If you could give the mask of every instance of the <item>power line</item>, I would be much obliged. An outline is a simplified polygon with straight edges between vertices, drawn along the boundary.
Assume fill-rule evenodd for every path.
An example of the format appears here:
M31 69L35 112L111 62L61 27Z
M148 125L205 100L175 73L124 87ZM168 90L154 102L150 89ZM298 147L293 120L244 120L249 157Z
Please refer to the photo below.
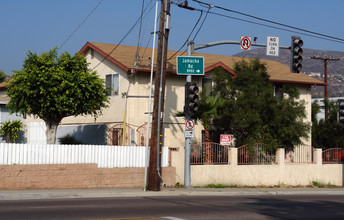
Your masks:
M122 38L119 42L105 57L93 68L91 69L93 70L95 69L109 57L121 44L125 39L133 30L136 26L140 20L141 19L141 15L136 21L134 24L129 30ZM150 9L149 9L147 13L149 13L152 9L154 7L154 3ZM147 4L147 6L144 10L144 12L147 10L148 6Z
M200 26L193 39L194 42L198 34L202 28L204 23L207 18L208 15L211 8L211 6L209 6L205 16Z
M143 55L140 55L140 60L141 59L143 58L146 51L148 47L148 43L149 44L152 37L152 35L150 32L145 48L144 46L144 50L142 54ZM144 34L146 33L146 29L147 27L148 21L145 21L145 24L144 24L142 33ZM143 40L142 38L140 44L139 48L140 47L138 51L138 54L140 54L141 47L142 43L143 45ZM155 4L154 0L152 0L147 4Z
M203 15L203 10L194 9L201 12L199 17L194 26L189 34L187 38L183 44L172 56L167 59L167 60L171 60L174 56L175 57L176 54L179 53L186 44L188 40L189 40L191 36L201 19ZM180 7L181 7L180 4L178 4L171 2L171 3L176 5ZM188 7L187 9L189 9Z
M330 41L338 43L344 43L344 42L330 39L323 37L313 35L297 31L295 31L288 29L272 26L273 25L264 24L256 22L243 19L234 17L232 16L222 14L214 12L210 12L208 13L212 14L228 18L235 20L236 20L249 23L254 24L271 28L284 31L289 32L300 34L307 36L316 38Z
M329 35L316 32L307 30L302 28L300 28L293 26L285 24L262 18L245 13L233 10L220 6L214 5L197 0L191 0L198 3L206 5L226 11L242 15L248 17L258 20L270 23L277 25L304 32L311 34L320 36L334 40L336 40L336 42L340 42L344 43L344 39L336 37L331 36Z
M103 1L104 0L100 0L98 3L92 10L84 19L77 27L67 38L60 46L59 48L58 46L58 50L61 49L78 30L86 21L94 12L99 6Z
M133 68L136 68L135 67L137 63L137 59L139 55L138 56L140 45L141 45L140 40L141 42L142 25L143 16L144 8L145 1L143 0L142 1L141 12L140 19L140 23L139 30L138 39L136 53L135 55ZM133 71L133 70L132 68L132 73Z

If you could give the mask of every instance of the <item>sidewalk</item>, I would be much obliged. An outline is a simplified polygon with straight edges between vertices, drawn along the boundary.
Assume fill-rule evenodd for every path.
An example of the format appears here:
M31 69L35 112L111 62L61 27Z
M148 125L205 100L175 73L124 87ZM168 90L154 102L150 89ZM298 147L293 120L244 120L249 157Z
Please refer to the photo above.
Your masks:
M344 195L344 188L214 188L163 188L162 191L157 192L147 191L143 191L143 189L135 188L119 188L115 189L72 189L40 190L27 190L5 191L0 191L0 200L15 200L38 199L51 199L74 198L95 198L104 197L102 198L111 197L144 197L167 196L208 196L212 195L217 196L243 196L252 195L250 196L259 195L263 196L266 195Z

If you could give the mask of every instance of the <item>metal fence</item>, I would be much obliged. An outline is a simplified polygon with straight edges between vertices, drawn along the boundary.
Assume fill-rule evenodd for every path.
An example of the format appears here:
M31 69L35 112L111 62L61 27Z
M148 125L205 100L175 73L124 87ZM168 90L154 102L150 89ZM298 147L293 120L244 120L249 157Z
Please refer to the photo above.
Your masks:
M141 146L118 146L96 145L44 145L16 144L8 144L0 143L0 165L13 165L18 164L22 165L35 164L67 164L90 163L97 163L99 168L130 167L145 167L146 152L146 148ZM169 164L169 150L167 146L162 149L162 166L166 168Z
M195 165L200 164L228 164L228 155L229 147L227 146L221 145L217 143L209 142L204 142L206 143L201 143L193 145L191 149L191 164Z
M276 163L276 150L274 149L270 149L268 145L266 144L258 143L254 145L245 145L238 148L238 165L260 164L272 164Z
M324 164L339 163L344 163L344 149L340 148L329 148L331 149L327 149L322 152L322 161Z
M307 145L297 145L291 150L286 149L285 152L285 163L314 163L314 161L313 154L315 149L311 146Z

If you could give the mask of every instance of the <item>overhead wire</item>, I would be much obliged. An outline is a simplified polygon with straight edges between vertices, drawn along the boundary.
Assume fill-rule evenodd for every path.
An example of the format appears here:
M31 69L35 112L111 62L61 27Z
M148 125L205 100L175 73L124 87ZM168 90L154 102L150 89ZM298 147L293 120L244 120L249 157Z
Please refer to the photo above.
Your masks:
M100 5L103 1L104 0L100 0L98 3L91 11L83 20L74 30L63 42L58 48L57 50L62 49L63 47L71 38L79 29L87 20L94 12Z
M299 30L297 31L305 32L309 34L316 35L323 37L325 37L321 39L328 38L334 40L336 41L334 42L340 42L344 43L344 39L332 36L325 34L320 33L293 26L270 20L262 18L245 13L229 9L224 7L211 4L207 3L197 0L191 0L200 4L208 5L213 7L216 8L226 11L238 14L258 20L274 24L280 26L286 27L292 29Z
M214 12L210 12L208 13L212 14L228 18L235 20L236 20L249 23L254 24L271 28L284 31L289 32L300 34L307 36L309 36L315 38L326 40L338 43L344 43L344 42L330 39L327 38L314 35L305 33L299 31L295 31L288 29L278 27L266 24L264 24L252 21L239 18Z
M140 14L140 16L133 25L128 31L121 39L115 47L105 56L103 58L96 66L91 69L93 70L95 69L109 57L121 44L133 30L136 26L140 20L141 16ZM144 10L144 13L149 13L152 9L154 7L154 3L149 9L148 12L146 12L149 6L147 5Z
M208 15L211 8L211 6L209 6L205 16L199 28L198 29L198 30L194 36L193 41L195 40L198 34L202 28L204 23L205 23L205 19L206 20Z
M138 39L136 52L134 60L134 68L135 68L137 61L138 55L140 48L141 42L140 44L141 39L142 27L143 13L145 1L143 0L142 1L141 11L140 20L139 31L138 35Z
M135 57L134 67L136 66L137 62L137 61L139 58L141 62L144 56L152 37L152 33L150 34L146 44L145 46L146 47L142 47L143 41L143 37L141 36L145 35L148 22L147 23L147 19L143 24L143 19L147 14L144 16L142 16L140 23L139 34L137 46L137 49ZM148 3L148 5L153 3L154 5L154 1L152 0ZM145 48L144 49L143 53L141 54L140 50L143 49L141 48ZM143 0L142 9L143 9L144 5L144 0ZM142 11L141 9L141 14L143 14L143 10Z
M170 60L175 57L177 53L179 53L186 44L187 42L190 38L194 31L198 25L198 24L200 21L203 15L203 10L197 10L196 8L196 10L201 12L199 17L194 26L189 34L187 38L183 44L172 56L167 59L168 60ZM177 5L176 3L170 2L172 3Z

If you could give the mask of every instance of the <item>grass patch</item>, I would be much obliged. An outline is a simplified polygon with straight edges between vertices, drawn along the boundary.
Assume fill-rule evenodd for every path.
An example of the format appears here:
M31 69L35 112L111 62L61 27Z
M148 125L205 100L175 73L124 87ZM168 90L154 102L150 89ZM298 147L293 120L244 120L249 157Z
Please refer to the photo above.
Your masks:
M205 188L237 188L237 185L230 185L216 184L209 184L204 187Z
M312 181L312 186L318 188L336 188L338 187L334 185L329 183L326 184L321 182L316 181Z

